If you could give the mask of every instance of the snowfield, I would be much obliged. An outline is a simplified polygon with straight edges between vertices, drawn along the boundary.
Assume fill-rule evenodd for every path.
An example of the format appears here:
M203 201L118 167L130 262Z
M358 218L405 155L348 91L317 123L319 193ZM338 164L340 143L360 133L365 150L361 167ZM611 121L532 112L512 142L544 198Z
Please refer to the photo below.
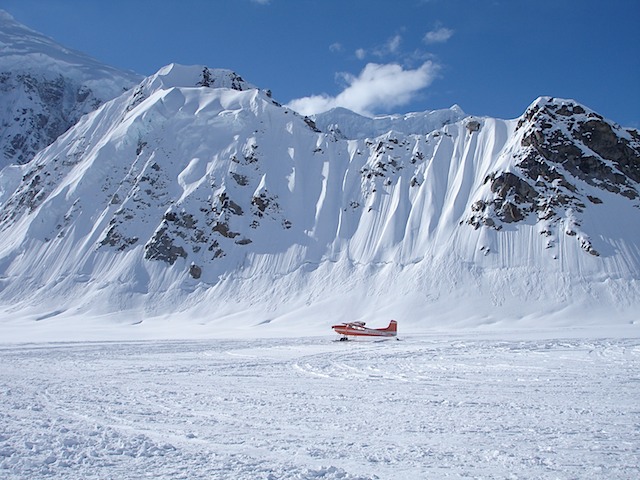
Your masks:
M0 477L7 479L170 479L360 479L477 478L632 479L640 477L640 339L635 325L621 334L595 330L548 333L443 334L407 336L398 341L336 342L334 337L232 340L104 342L6 344L0 345Z

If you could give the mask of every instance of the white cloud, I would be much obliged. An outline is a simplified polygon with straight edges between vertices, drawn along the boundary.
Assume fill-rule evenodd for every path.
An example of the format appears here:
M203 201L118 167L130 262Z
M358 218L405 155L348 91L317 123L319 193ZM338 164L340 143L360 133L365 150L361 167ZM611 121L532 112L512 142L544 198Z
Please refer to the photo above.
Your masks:
M362 60L365 58L366 54L366 50L361 48L358 48L355 52L356 57L361 60Z
M337 42L335 42L329 46L329 50L332 52L339 52L343 50L343 47L341 43Z
M364 115L370 116L381 109L391 109L408 103L423 89L432 83L438 71L438 66L429 60L415 70L405 69L397 64L380 64L368 63L357 77L349 74L341 74L347 83L346 88L336 96L323 95L316 95L295 99L288 103L289 107L303 115L310 115L323 112L336 107L343 107Z
M270 0L251 0L252 2L257 4L266 5L270 3L272 1Z
M402 36L398 34L388 39L386 43L378 47L373 50L373 54L379 57L385 57L391 55L396 55L399 53L402 40Z
M443 43L449 40L453 36L454 32L453 30L445 27L441 27L434 30L428 32L424 37L424 42L428 44L439 43Z
M402 39L400 35L396 35L388 41L387 45L388 51L392 53L396 53L399 49L401 42Z

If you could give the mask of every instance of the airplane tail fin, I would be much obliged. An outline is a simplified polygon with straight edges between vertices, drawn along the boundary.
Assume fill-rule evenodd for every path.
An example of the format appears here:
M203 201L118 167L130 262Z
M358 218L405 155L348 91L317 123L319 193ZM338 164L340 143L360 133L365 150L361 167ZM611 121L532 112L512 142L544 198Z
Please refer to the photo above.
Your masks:
M388 327L385 330L385 331L397 333L397 323L395 320L391 320Z

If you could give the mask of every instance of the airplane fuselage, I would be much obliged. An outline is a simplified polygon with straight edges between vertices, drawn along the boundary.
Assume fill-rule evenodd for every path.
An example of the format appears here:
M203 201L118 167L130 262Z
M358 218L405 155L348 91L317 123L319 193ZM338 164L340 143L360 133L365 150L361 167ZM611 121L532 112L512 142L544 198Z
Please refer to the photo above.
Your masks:
M368 328L364 326L364 322L360 322L346 323L332 326L335 332L341 335L346 336L380 337L393 337L397 335L397 322L393 319L387 328L378 329Z

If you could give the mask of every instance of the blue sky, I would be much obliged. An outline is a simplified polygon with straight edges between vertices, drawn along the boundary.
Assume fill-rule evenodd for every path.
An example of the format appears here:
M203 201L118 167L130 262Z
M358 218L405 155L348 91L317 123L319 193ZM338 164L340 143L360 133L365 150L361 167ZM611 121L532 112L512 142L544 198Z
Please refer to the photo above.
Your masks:
M346 106L364 114L397 113L445 108L457 103L469 114L517 118L535 98L541 95L574 98L624 126L640 127L640 0L184 0L3 0L1 6L19 21L69 47L84 52L107 64L149 75L171 62L229 68L260 87L271 89L276 100L294 105L306 113L334 106Z

